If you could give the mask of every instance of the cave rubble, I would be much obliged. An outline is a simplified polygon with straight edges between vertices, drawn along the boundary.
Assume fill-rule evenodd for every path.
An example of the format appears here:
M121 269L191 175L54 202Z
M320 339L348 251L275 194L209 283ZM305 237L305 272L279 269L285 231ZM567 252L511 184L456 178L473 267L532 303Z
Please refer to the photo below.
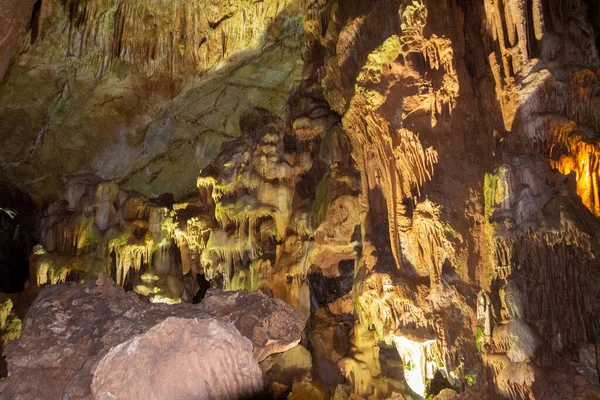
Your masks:
M47 286L40 294L29 310L19 339L8 343L5 349L9 374L1 396L5 399L53 399L67 396L72 399L102 398L100 391L129 390L118 386L123 375L112 376L109 361L101 361L107 357L126 357L122 350L133 342L144 341L147 345L144 349L148 367L160 368L179 364L177 354L184 356L192 351L191 347L179 348L183 353L169 354L168 345L160 341L181 338L180 345L187 346L185 337L194 337L202 346L194 349L203 357L220 348L224 351L205 358L206 368L214 373L221 369L220 362L227 362L235 346L239 349L240 365L231 364L232 371L247 372L248 378L230 386L225 379L221 388L217 381L207 378L206 389L232 396L249 389L253 393L262 391L262 376L257 362L273 353L297 346L306 321L301 313L277 299L273 299L260 292L251 293L213 291L210 296L212 306L204 309L201 305L183 304L173 306L147 303L131 292L125 292L107 276L101 276L96 281L84 285L69 283ZM212 330L230 338L233 347L222 345L218 335L211 335ZM120 358L119 364L124 375L135 373L126 364L125 359ZM198 386L184 390L178 395L188 398L194 393L185 390L205 390ZM160 333L164 330L174 332L171 338ZM97 370L99 374L94 387L90 386ZM199 362L199 358L187 358L191 365ZM133 392L127 392L123 398L131 398ZM206 342L200 339L208 334ZM152 379L149 374L143 379ZM132 388L138 395L143 394ZM195 375L187 375L192 380Z

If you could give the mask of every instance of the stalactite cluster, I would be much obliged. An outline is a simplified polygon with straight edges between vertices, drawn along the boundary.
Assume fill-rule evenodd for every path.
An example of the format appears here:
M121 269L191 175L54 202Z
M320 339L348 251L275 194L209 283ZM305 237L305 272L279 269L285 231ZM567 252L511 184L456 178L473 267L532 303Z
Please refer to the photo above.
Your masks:
M137 292L157 302L191 300L198 289L197 276L227 290L244 289L251 291L269 287L276 295L309 312L310 304L306 277L310 269L323 268L327 274L336 276L339 262L355 259L356 255L351 239L358 223L355 178L336 169L335 177L340 188L326 193L298 194L298 188L312 171L315 154L321 138L332 127L324 126L310 143L299 136L298 150L286 149L286 140L296 141L294 130L290 132L281 121L260 127L254 134L229 144L215 161L202 171L197 181L199 195L181 203L168 204L119 189L114 182L102 181L95 177L77 178L69 183L62 201L50 207L48 217L43 221L45 248L39 247L32 257L32 272L37 278L38 285L63 282L76 272L86 279L103 272L111 274L119 285L131 286ZM327 214L319 216L319 206L327 208ZM294 209L292 204L305 204L301 209ZM316 203L310 208L311 196Z
M281 28L278 24L288 23L283 18L273 19L296 5L291 2L242 2L236 3L218 2L207 5L203 3L158 1L147 2L133 1L86 1L75 0L63 2L53 1L44 2L39 23L43 40L49 37L58 37L64 52L93 70L96 76L100 78L106 70L119 63L123 69L132 66L150 75L157 72L170 75L189 74L199 74L219 64L236 51L258 47L264 37ZM63 16L56 25L57 14ZM52 58L62 55L51 53Z
M406 201L412 202L414 196L419 196L421 186L432 177L434 166L437 162L437 151L431 147L425 148L414 131L402 127L395 130L378 109L384 107L391 93L402 100L402 119L410 119L411 114L427 113L431 117L430 126L435 126L438 117L445 105L450 113L458 91L456 75L452 66L452 51L439 51L438 41L446 43L447 39L434 38L430 40L423 38L423 20L427 15L423 4L408 6L401 14L403 35L390 37L368 57L368 61L358 77L355 92L343 120L355 152L353 156L362 173L362 179L369 188L362 196L374 196L368 192L381 191L386 203L391 248L398 267L402 265L402 259L400 239L402 226L406 224ZM402 61L421 56L431 70L443 75L440 88L434 88L431 82L426 81ZM419 93L411 96L409 92L418 87ZM369 204L369 200L365 199L363 204Z

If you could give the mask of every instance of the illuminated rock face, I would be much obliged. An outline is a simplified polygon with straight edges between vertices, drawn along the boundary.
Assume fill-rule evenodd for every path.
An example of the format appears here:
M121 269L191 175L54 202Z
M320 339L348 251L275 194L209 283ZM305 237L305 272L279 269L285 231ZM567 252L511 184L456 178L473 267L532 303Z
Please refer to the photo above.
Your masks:
M310 313L310 294L306 279L310 270L317 270L327 277L340 276L338 264L356 259L358 216L358 183L347 154L339 154L340 159L321 158L324 146L335 146L321 137L344 141L345 137L335 117L324 115L317 117L328 121L321 134L310 141L298 140L282 121L272 122L267 110L254 110L248 121L259 124L244 137L227 144L214 162L203 170L197 181L199 195L177 204L167 197L151 200L119 188L114 182L104 181L94 176L79 176L69 182L62 200L51 206L42 224L43 247L37 245L31 257L31 276L35 278L38 286L78 279L92 279L100 273L110 274L119 285L130 288L154 302L170 302L191 301L198 289L197 279L228 290L244 289L250 291L267 288L277 297ZM296 110L300 115L311 113L316 105L308 103L308 110Z
M69 280L90 280L101 274L110 274L119 285L129 287L144 295L150 295L154 302L179 302L185 294L181 271L175 268L168 230L167 207L169 200L152 202L142 196L136 195L129 196L114 183L103 181L94 175L78 176L69 182L62 200L49 208L47 217L42 220L42 238L44 246L39 245L35 247L30 258L30 277L39 286L49 283L55 284Z
M552 399L598 397L600 261L600 199L598 182L599 5L591 1L472 1L394 0L390 1L326 0L306 3L301 18L298 4L237 2L203 7L187 2L112 2L47 3L40 16L40 36L15 63L0 89L0 97L10 98L3 119L18 118L15 104L30 105L32 100L15 96L27 65L54 48L69 49L100 80L93 90L110 113L88 110L111 135L117 132L109 118L143 128L143 138L128 134L116 146L100 152L80 161L105 178L80 174L67 182L62 200L50 206L41 226L42 243L31 254L31 280L40 285L68 280L89 282L104 271L118 283L155 302L186 303L202 297L207 287L268 293L300 309L309 320L303 347L262 361L269 393L279 396L390 398L464 395L469 398ZM30 186L29 167L59 126L67 136L77 121L66 118L60 95L52 103L62 125L49 124L26 157L6 164L6 176L19 180L39 198L60 187L44 177ZM111 86L115 79L152 93L152 108L148 96L130 103L157 114L129 114L128 86ZM289 347L262 340L255 341L254 358ZM81 92L77 79L60 88L64 96ZM198 143L198 124L219 134ZM72 27L68 36L54 37L56 26ZM59 92L40 90L40 105ZM116 47L103 46L102 38L117 36ZM140 18L162 23L136 28ZM178 92L167 106L162 100L171 90ZM117 28L102 21L108 15L119 21ZM74 136L74 141L89 146L91 138ZM295 381L288 372L297 363L299 371ZM208 294L203 311L217 299ZM55 176L78 169L64 166ZM297 60L303 52L302 80ZM99 34L92 37L87 27L97 27ZM176 196L157 196L169 190Z
M422 342L414 341L402 336L394 336L394 342L404 364L404 376L410 388L416 393L423 396L427 394L428 384L434 377L435 372L443 369L444 365L441 359L441 355L435 340L426 340Z
M14 313L13 306L13 300L3 294L0 298L0 352L2 352L4 345L8 342L19 338L22 327L22 320ZM7 373L6 368L6 363L3 356L0 359L0 374L4 375Z

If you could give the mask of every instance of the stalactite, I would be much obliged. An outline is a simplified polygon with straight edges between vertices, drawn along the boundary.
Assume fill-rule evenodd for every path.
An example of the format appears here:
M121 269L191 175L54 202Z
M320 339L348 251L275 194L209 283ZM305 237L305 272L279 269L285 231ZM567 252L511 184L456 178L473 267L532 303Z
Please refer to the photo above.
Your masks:
M582 299L596 296L595 274L599 267L598 263L597 246L589 236L577 230L568 230L563 233L549 233L541 235L531 235L520 238L513 246L513 264L529 277L531 288L536 288L529 292L527 304L527 318L544 329L545 333L555 337L559 332L560 342L552 344L556 351L600 336L600 326L594 318L595 306L585 303ZM554 282L561 280L565 283L559 288L554 288Z
M429 276L432 282L437 282L441 277L443 263L448 262L454 265L456 252L454 246L448 238L452 237L456 238L456 234L452 231L448 225L443 223L440 218L440 208L430 201L426 201L418 204L414 212L413 219L413 228L408 234L413 237L406 241L408 245L404 251L405 255L413 248L418 248L418 257L411 257L410 259L415 267L422 276Z
M219 4L209 7L199 3L172 2L163 0L141 1L134 0L116 1L86 1L68 0L50 10L53 21L43 25L42 37L48 37L57 32L67 32L63 40L67 54L85 62L101 76L104 68L115 65L118 61L137 66L149 75L159 72L174 74L189 73L200 73L217 65L233 52L248 48L257 48L262 45L267 27L273 16L278 16L290 6L290 2L269 2L258 7L249 2ZM210 51L217 48L223 48L220 52Z
M553 144L550 150L551 157L560 149L564 150L566 154L561 154L559 159L555 161L551 158L551 165L562 173L568 176L573 170L576 174L577 188L577 193L581 198L586 207L597 216L600 216L600 203L598 183L598 177L600 173L600 145L588 139L576 131L576 123L572 121L567 124L557 124L554 131L554 137Z
M343 119L344 126L348 132L357 165L374 164L378 171L368 190L381 190L386 202L391 251L400 269L405 256L402 249L408 246L402 242L402 233L406 225L404 201L420 194L421 187L432 178L434 166L437 162L437 152L431 147L425 148L419 139L418 134L404 127L394 131L387 120L383 118L378 109L387 101L385 90L375 87L383 82L389 82L383 77L394 77L391 81L402 80L402 75L410 76L407 81L417 79L421 87L427 88L426 94L419 94L412 100L410 110L406 104L403 119L410 118L413 113L424 111L429 113L431 127L435 126L440 115L453 110L458 92L458 80L454 67L453 52L449 39L433 35L427 39L424 35L427 13L426 7L421 2L411 2L400 10L399 19L402 35L389 37L382 45L370 54L358 77L354 95ZM431 82L414 72L405 62L411 55L417 55L423 59L428 69L441 72L443 83L434 89ZM378 207L365 202L367 207ZM383 210L372 210L379 213Z
M45 260L39 265L36 276L36 282L39 287L47 283L55 284L62 283L66 281L68 276L69 270L66 266L55 266L51 260Z
M148 244L131 244L127 243L127 239L119 238L110 242L108 248L108 252L111 253L114 251L116 258L116 272L115 281L122 287L132 267L135 272L139 272L143 264L148 262L151 248Z

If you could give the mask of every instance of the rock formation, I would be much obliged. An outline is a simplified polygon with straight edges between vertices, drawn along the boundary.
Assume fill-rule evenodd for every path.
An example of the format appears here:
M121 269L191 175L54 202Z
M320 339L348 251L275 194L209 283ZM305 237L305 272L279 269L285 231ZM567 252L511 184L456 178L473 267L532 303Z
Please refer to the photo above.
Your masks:
M592 0L430 0L190 1L41 1L7 8L10 22L0 36L0 71L12 60L0 83L0 178L10 181L0 207L1 241L29 256L28 292L45 287L25 320L22 337L6 347L10 375L5 393L44 398L49 395L31 381L33 343L43 330L78 333L83 347L70 355L49 351L40 355L72 372L56 378L56 396L90 396L90 380L74 370L83 364L88 375L100 361L97 390L132 390L125 398L135 398L140 391L105 377L113 365L129 369L133 343L166 343L163 331L176 328L177 334L196 329L189 319L155 325L167 317L228 319L253 344L252 355L260 364L264 394L273 398L394 399L423 398L600 399L600 261L600 3ZM60 291L101 298L110 310L89 306L112 324L92 328L90 320L76 320L62 309L90 311ZM172 393L194 394L202 380L191 386L173 386ZM160 362L145 346L138 357L149 365ZM260 385L254 363L247 387ZM180 357L195 363L195 354L173 353L172 364ZM1 266L0 271L14 271L23 286L23 269ZM233 394L239 387L238 376L227 379ZM143 310L134 318L126 315L130 308ZM17 211L15 198L28 199ZM222 353L231 363L231 347ZM196 336L183 344L196 347ZM223 344L234 334L223 332ZM24 17L32 8L30 26Z
M145 393L140 391L144 382L162 382L161 390L168 390L179 398L196 398L199 392L235 399L237 395L254 393L262 391L262 379L258 362L273 353L285 351L297 345L306 320L297 310L260 292L245 294L238 292L211 292L207 300L209 304L152 305L144 302L131 292L125 292L108 277L102 276L95 281L82 285L74 283L46 286L28 312L20 339L8 343L5 350L10 371L2 399L54 399L66 396L72 399L106 398L108 391L118 398L136 398L140 396L162 398L165 392ZM142 377L133 378L137 384L121 386L124 376L135 376L139 371L134 368L143 368L147 373ZM198 368L199 358L193 352L201 354L203 371L193 373L175 368ZM181 390L165 385L169 380L174 384L182 379L189 381ZM231 379L215 379L212 374L226 371ZM140 352L133 366L125 361L136 351ZM161 374L171 371L160 379L150 372L155 367ZM196 381L199 374L205 377L203 382ZM144 363L136 365L144 357ZM119 370L123 375L115 375Z
M292 1L234 2L108 1L54 1L38 0L31 11L32 1L11 7L16 11L0 17L11 38L11 48L20 54L2 80L0 116L3 122L0 128L0 168L3 178L18 182L39 200L54 201L60 193L61 179L72 174L91 172L113 179L148 195L170 192L179 197L193 190L193 181L198 171L217 155L221 143L239 135L238 117L250 107L261 106L279 115L287 98L300 79L302 38L301 7ZM19 36L17 31L22 25L19 12L31 15L31 29Z
M254 395L262 391L262 378L260 370L252 355L252 347L250 341L242 336L233 326L213 320L185 319L169 317L146 332L134 337L110 350L99 363L94 372L92 391L94 398L163 399L237 399ZM211 356L208 360L204 357L206 352L210 352Z
M329 166L321 159L320 136L337 135L339 141L345 138L335 117L325 115L314 119L328 121L317 135L308 141L299 139L280 121L275 121L265 109L254 109L240 122L246 135L227 144L215 160L197 178L199 194L177 204L168 196L152 199L122 190L114 181L105 181L93 175L81 175L68 181L62 200L51 205L41 223L44 246L36 246L30 259L30 275L38 285L90 278L100 273L111 274L117 283L149 297L153 302L170 302L191 301L199 288L197 279L228 290L244 289L251 291L267 286L278 297L310 313L310 296L306 279L311 267L320 268L326 276L339 276L338 263L356 258L354 234L358 224L358 185L346 154L338 154ZM308 111L294 110L298 114L309 112L316 106L307 102ZM308 184L315 180L320 180L316 188Z

